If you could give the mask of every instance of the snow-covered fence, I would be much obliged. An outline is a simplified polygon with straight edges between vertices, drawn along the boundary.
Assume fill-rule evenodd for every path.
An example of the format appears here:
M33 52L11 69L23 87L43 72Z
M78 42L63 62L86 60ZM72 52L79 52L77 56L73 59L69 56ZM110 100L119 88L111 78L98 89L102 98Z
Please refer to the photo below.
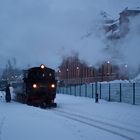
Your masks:
M133 104L139 104L140 106L140 83L131 83L127 82L121 83L108 83L110 82L100 83L98 81L97 85L97 87L95 83L87 84L77 85L69 86L59 87L58 85L57 93L67 94L76 96L80 96L92 98L95 98L96 91L98 94L99 99L104 99L109 101L113 101L122 102Z

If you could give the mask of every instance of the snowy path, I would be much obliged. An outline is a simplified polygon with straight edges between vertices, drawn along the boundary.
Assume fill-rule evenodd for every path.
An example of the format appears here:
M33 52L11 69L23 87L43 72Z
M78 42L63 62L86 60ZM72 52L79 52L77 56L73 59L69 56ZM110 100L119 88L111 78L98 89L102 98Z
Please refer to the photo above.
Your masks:
M104 101L100 101L96 104L93 99L85 98L81 97L77 97L66 95L57 95L57 99L56 101L58 104L58 108L54 109L47 109L45 110L27 105L14 102L7 103L2 99L0 99L0 140L16 140L14 139L23 140L39 140L37 139L44 140L48 139L57 140L94 140L108 139L115 140L134 140L132 139L139 140L140 138L140 106L135 106L127 104L119 103L111 103Z

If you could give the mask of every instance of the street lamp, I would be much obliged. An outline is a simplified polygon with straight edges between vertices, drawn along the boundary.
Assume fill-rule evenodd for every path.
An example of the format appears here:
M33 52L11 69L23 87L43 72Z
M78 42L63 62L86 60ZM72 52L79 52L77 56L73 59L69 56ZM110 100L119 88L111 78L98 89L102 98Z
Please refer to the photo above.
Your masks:
M129 66L126 64L123 66L126 68Z
M79 67L77 65L76 70L77 70L76 73L76 77L79 77Z
M67 86L68 84L68 75L69 69L67 67L66 72L66 76Z
M124 65L125 69L125 78L128 78L128 65L126 64Z
M79 75L80 70L79 72L80 69L78 65L76 68L76 73L75 77L76 79L76 83L79 83L79 77L80 73Z
M108 65L110 62L111 61L107 61Z
M107 75L109 75L110 74L109 69L109 67L110 61L107 61Z
M61 79L61 70L58 70L58 78Z

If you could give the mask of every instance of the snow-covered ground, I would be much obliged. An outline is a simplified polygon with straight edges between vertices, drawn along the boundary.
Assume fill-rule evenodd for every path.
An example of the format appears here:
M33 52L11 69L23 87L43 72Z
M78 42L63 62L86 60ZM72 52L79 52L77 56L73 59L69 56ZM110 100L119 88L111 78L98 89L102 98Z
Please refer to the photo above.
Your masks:
M42 109L35 107L29 106L12 101L11 103L6 103L2 92L0 92L1 96L0 101L0 140L108 140L106 139L113 140L130 140L134 139L139 140L140 138L140 106L135 105L131 105L122 103L108 102L99 99L99 103L95 103L94 99L86 98L82 97L78 97L67 95L57 94L56 102L58 103L58 107L54 109Z

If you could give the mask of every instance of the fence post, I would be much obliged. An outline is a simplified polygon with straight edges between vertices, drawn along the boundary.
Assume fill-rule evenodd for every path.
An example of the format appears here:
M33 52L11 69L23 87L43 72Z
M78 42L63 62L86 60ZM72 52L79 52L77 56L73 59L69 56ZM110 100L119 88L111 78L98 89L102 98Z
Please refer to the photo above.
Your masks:
M122 102L122 84L120 82L120 102Z
M59 87L59 93L61 93L61 87Z
M111 101L111 87L109 82L109 97L108 101Z
M98 91L97 87L98 88L97 82L95 82L95 103L98 103L98 94L97 89Z
M101 88L101 82L100 85L100 100L101 98L101 90L102 86Z
M133 83L133 105L135 105L135 83Z
M70 96L71 94L71 84L70 86Z
M60 87L57 87L57 92L59 95L60 91Z
M80 88L79 92L79 96L81 96L81 83L79 87Z
M92 84L92 99L93 97L93 82Z
M76 97L76 85L74 86L75 88L74 87L75 93L74 91L75 95Z
M87 84L85 84L85 97L87 97Z

